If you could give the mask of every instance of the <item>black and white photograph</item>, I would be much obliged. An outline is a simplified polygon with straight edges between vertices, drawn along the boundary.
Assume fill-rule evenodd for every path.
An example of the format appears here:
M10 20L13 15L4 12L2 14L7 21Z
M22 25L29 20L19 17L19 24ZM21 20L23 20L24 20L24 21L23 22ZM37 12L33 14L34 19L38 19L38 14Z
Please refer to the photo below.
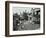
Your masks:
M44 35L45 33L45 15L44 17L45 13L45 4L44 3L40 3L28 2L24 2L10 1L6 1L5 6L5 36L8 37L17 36L21 36L34 35Z
M17 31L26 30L33 30L40 29L40 8L36 8L24 7L13 7L13 31Z

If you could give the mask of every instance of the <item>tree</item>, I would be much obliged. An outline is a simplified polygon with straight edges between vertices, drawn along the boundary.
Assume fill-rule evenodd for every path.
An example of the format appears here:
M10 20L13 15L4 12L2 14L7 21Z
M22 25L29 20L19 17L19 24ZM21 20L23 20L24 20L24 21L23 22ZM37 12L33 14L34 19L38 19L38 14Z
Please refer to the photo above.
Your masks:
M18 30L18 25L20 16L16 13L16 14L13 15L13 30Z
M26 12L23 12L23 16L25 20L28 20L28 17Z
M33 18L34 16L37 20L36 22L36 20L32 22L35 22L35 24L40 24L40 13L39 15L40 10L35 11L33 13ZM36 14L35 15L35 13L36 13Z

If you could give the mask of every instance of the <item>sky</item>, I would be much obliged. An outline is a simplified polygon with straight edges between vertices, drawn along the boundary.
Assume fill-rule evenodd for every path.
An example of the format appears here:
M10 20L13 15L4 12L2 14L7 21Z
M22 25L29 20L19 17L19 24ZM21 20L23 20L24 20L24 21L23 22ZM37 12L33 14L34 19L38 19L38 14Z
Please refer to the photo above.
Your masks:
M19 12L24 13L22 12L26 10L27 13L29 13L31 12L31 8L29 7L13 7L12 11L13 9L13 14L17 13L19 14L21 13Z
M12 10L13 10L13 14L17 13L19 16L21 12L21 14L24 14L22 13L26 11L26 13L32 13L32 8L29 8L31 7L13 7ZM36 10L34 11L39 10L39 8L33 8L34 9Z

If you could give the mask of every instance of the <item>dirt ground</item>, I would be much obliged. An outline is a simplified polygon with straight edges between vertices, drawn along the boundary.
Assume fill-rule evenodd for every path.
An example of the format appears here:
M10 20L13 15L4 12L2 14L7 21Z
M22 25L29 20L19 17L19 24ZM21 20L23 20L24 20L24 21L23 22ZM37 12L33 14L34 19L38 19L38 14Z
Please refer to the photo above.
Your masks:
M35 30L41 27L40 26L39 24L33 24L29 22L25 21L28 23L23 22L25 23L20 24L18 30Z

